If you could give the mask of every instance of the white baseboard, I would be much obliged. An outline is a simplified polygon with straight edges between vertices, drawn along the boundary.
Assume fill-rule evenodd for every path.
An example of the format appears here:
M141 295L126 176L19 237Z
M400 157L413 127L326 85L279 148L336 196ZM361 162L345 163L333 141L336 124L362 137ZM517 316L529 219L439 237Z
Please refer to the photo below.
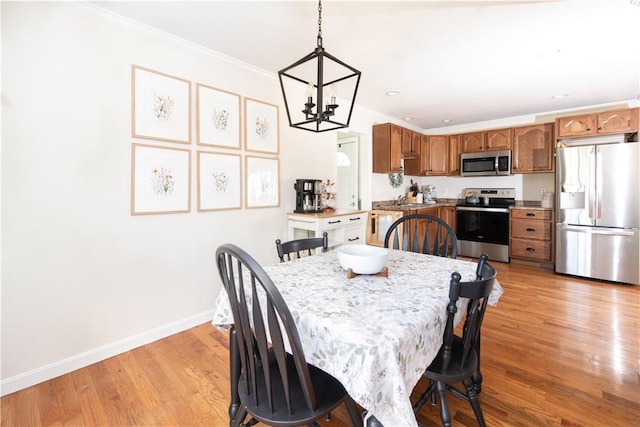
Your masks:
M0 381L0 397L87 366L171 335L212 320L213 316L213 309L180 320L109 344L108 344L35 369Z

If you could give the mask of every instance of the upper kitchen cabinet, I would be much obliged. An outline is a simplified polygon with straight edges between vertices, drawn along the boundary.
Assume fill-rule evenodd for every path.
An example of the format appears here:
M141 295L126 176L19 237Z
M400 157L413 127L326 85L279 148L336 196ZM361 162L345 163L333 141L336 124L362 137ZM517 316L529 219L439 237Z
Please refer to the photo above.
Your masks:
M501 129L491 130L484 132L476 132L464 134L462 136L462 147L461 152L466 153L489 151L506 150L511 149L512 139L512 131L511 127L506 129Z
M403 128L394 124L388 123L374 125L372 129L372 145L373 167L372 169L374 173L382 173L399 172L401 168L402 136Z
M638 131L638 124L639 108L610 111L601 113L587 114L557 118L556 125L557 138L563 138L612 134L621 133L629 133Z
M460 175L460 155L461 139L461 135L448 135L448 158L447 175L453 176Z
M462 153L478 152L485 151L485 144L486 132L474 132L472 133L467 133L462 135L461 145L461 149Z
M513 131L510 127L505 129L490 130L486 132L486 138L485 151L510 150L512 146L512 139Z
M402 157L407 158L417 158L420 156L421 144L421 134L405 128L402 128Z
M553 123L548 123L544 124L513 128L513 145L512 168L513 173L553 172L554 168L553 149L554 145L553 138Z
M420 173L422 175L447 175L448 153L448 140L447 136L430 136L422 135L421 140Z

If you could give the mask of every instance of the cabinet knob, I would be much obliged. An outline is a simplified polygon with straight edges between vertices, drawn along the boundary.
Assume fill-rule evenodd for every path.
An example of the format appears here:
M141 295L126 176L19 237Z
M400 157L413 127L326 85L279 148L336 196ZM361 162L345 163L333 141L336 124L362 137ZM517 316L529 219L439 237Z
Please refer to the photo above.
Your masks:
M535 213L532 213L530 212L525 214L527 215L525 216L530 217L535 217Z
M535 252L535 249L530 247L529 247L525 249L529 252Z
M533 228L527 228L526 231L529 232L535 232L535 229Z

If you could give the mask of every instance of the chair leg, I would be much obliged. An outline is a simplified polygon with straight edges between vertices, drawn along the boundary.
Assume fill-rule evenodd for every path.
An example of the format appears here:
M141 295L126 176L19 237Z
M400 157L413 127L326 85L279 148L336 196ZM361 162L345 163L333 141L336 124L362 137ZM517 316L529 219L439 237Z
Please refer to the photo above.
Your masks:
M363 427L363 414L360 413L357 408L354 401L352 400L350 396L346 397L345 402L349 416L351 420L354 427Z
M469 378L463 381L464 384L467 390L467 394L471 405L477 420L480 427L484 427L486 426L483 415L474 385L473 379Z
M475 349L477 356L477 361L478 359L476 370L473 375L472 380L473 378L474 388L478 395L481 391L481 387L483 378L480 367L481 366L480 362L481 352L481 332L479 329L477 339L475 345Z
M437 384L437 388L440 399L440 411L441 419L443 427L451 427L451 415L445 400L446 384L442 382L438 381Z
M417 401L413 406L414 413L417 413L426 401L430 395L432 399L432 404L435 405L435 394L434 392L436 387L436 383L431 380L429 386L425 392L421 395Z
M247 410L242 405L237 412L234 418L230 420L230 426L233 427L239 427L242 423L247 414Z

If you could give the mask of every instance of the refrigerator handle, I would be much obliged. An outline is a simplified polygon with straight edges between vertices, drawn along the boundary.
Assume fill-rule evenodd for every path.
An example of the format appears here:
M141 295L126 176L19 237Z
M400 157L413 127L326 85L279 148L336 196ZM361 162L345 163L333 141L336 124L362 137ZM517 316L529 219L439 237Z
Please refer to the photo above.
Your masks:
M589 181L588 188L589 193L588 208L588 214L589 218L595 220L596 218L596 208L597 210L596 201L596 182L597 180L596 175L597 171L596 164L598 157L596 152L596 148L595 146L591 148L589 155L589 168L588 177Z
M596 160L595 169L595 188L596 196L595 200L596 212L596 218L599 219L602 217L602 202L603 182L603 178L602 155L596 146L595 151Z

